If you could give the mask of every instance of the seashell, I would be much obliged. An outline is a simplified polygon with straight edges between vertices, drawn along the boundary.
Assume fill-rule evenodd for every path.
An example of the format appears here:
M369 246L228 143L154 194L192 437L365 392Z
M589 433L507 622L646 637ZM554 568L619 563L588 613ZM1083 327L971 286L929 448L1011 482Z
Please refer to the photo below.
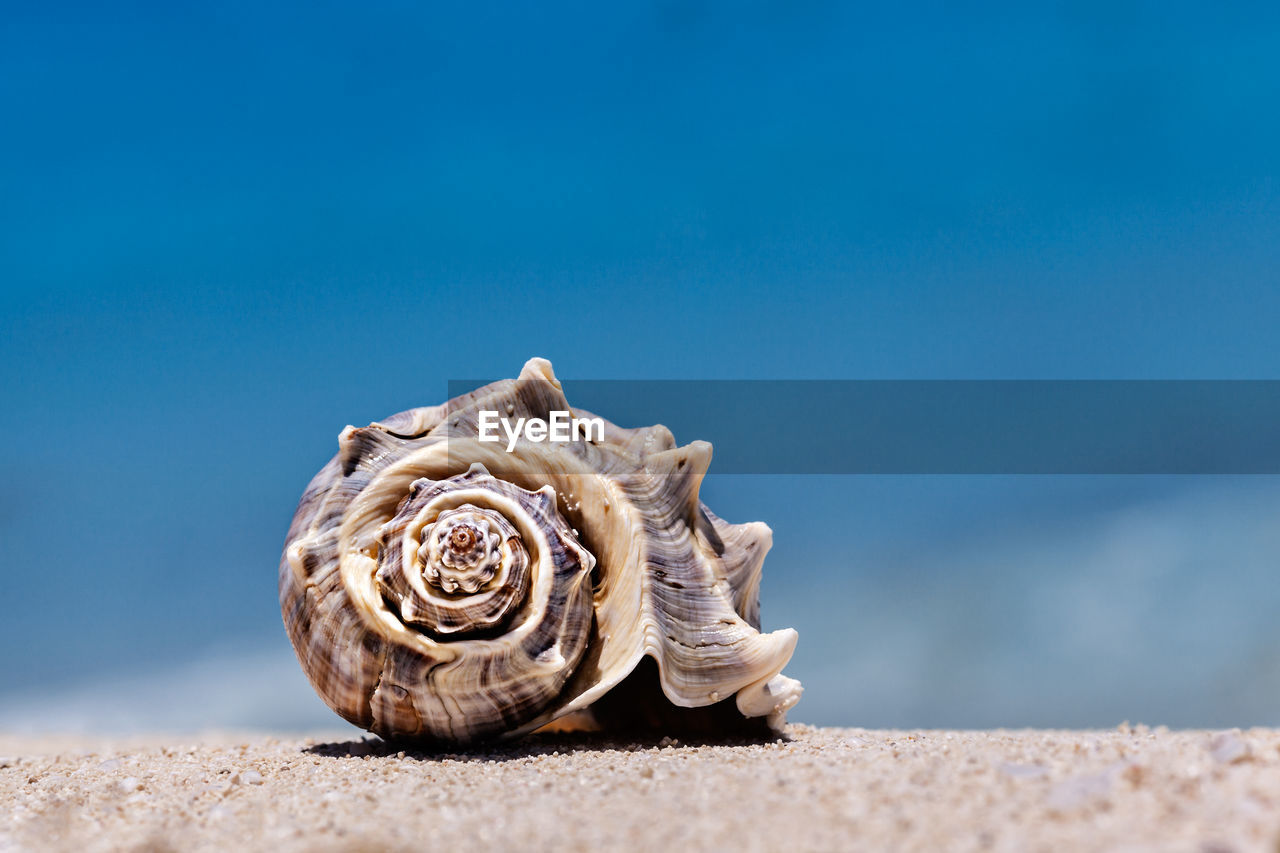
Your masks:
M663 426L625 430L599 418L604 434L586 432L567 442L536 442L527 433L508 451L505 441L481 441L480 413L549 420L553 411L595 417L570 408L547 360L531 359L517 379L496 382L437 406L413 409L362 428L347 427L339 436L339 452L307 486L291 526L278 572L284 627L308 677L321 698L344 719L384 737L460 743L525 734L557 720L582 729L634 726L723 732L768 727L778 730L802 691L798 682L781 674L798 640L794 629L759 632L758 584L772 533L764 523L728 524L702 505L697 494L712 455L705 441L679 447Z

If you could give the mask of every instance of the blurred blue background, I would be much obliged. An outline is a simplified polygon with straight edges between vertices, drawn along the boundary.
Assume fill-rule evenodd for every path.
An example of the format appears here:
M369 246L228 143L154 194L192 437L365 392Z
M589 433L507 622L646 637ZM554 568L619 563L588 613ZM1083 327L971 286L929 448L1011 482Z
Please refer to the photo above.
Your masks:
M295 503L309 477L334 453L340 428L443 399L449 378L514 375L529 355L546 355L568 379L876 378L1278 378L1280 310L1280 8L1272 4L911 4L870 8L821 3L471 4L452 6L229 3L185 9L162 3L8 5L0 25L0 435L0 561L0 727L118 729L338 725L304 682L279 623L275 565ZM730 521L767 520L776 532L763 589L765 627L797 626L802 641L789 671L809 688L794 720L872 726L1111 726L1123 720L1198 726L1280 724L1280 483L1269 477L718 477L709 478L703 499Z

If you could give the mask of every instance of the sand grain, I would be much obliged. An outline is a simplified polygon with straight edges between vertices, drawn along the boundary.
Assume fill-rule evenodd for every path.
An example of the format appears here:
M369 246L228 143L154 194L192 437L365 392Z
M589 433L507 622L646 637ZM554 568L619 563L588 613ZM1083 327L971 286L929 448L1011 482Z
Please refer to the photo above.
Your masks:
M1083 849L1280 851L1280 730L1266 729L1226 732L1148 730L1141 726L1110 731L880 731L792 726L789 741L707 745L543 735L514 745L462 753L400 752L376 740L339 742L263 737L149 738L128 741L0 738L0 850L376 850L548 850L1044 850Z

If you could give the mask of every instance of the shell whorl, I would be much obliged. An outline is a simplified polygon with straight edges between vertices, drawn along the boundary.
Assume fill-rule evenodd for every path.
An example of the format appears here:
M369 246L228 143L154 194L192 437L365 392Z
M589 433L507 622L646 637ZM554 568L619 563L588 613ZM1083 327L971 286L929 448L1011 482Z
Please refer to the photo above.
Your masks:
M436 407L411 410L367 427L343 430L338 455L314 478L299 504L280 565L280 597L286 630L308 676L322 699L347 720L385 736L456 742L523 733L556 718L591 708L649 657L656 661L660 687L648 700L668 707L693 708L728 703L743 717L767 717L775 727L800 696L800 684L780 674L797 642L794 630L759 633L758 584L771 533L764 524L728 525L699 502L698 488L710 462L710 446L700 441L678 448L664 426L630 431L607 423L603 440L554 445L521 442L513 451L477 440L477 416L483 408L531 418L570 408L547 362L535 358L516 380L495 383Z
M527 556L513 527L499 514L465 505L456 509L444 511L429 529L422 529L416 554L428 583L451 594L460 590L472 595L492 582L499 569L505 569L504 575L510 574L512 563L527 561Z
M594 565L594 557L579 545L568 525L555 509L555 493L548 487L533 493L492 477L478 464L466 474L437 482L426 478L416 480L395 515L380 529L377 583L387 603L406 625L419 628L437 639L462 638L499 630L508 625L525 604L534 578L540 571L575 570L580 583ZM571 599L581 610L589 609L582 594ZM545 531L549 545L540 544Z

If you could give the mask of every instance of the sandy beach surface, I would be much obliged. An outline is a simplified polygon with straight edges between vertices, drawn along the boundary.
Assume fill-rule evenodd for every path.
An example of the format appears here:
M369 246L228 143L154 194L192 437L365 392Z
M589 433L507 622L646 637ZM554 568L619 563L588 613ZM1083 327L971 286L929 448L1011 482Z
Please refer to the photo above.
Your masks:
M229 734L118 739L0 737L0 850L721 850L1097 850L1280 851L1280 730L1180 731L1125 726L1107 731L891 731L790 726L787 739L759 742L632 741L581 735L540 735L512 744L461 752L402 751L380 741Z

